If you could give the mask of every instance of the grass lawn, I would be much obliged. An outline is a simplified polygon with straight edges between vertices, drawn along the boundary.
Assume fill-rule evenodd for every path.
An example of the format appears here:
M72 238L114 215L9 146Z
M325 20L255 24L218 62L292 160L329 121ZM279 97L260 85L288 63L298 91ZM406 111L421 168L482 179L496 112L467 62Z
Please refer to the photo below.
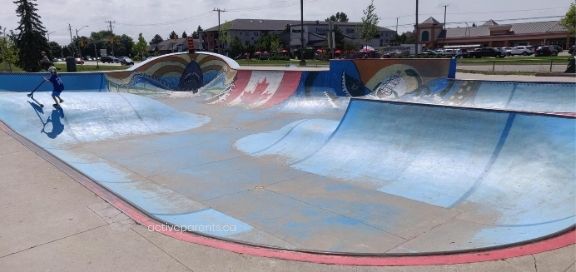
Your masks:
M22 72L22 69L13 64L12 65L8 65L10 64L4 62L0 62L0 72Z
M99 65L98 67L95 65L76 65L77 70L78 72L97 71L103 71L120 70L124 70L128 68L130 66L117 66L103 65ZM54 66L61 72L66 72L66 64L64 63L56 63Z

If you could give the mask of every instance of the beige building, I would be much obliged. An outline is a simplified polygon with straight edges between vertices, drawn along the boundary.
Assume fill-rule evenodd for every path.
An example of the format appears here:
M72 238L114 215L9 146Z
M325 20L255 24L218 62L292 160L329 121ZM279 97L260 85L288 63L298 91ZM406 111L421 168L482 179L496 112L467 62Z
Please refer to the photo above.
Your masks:
M448 45L470 45L474 44L483 46L500 47L522 45L558 45L565 49L574 44L575 38L569 34L566 28L561 25L559 21L534 22L530 22L507 24L500 24L493 20L490 20L481 25L471 25L462 27L450 28L444 29L444 25L431 17L419 24L419 28L417 37L419 42L426 45L427 48L438 48Z

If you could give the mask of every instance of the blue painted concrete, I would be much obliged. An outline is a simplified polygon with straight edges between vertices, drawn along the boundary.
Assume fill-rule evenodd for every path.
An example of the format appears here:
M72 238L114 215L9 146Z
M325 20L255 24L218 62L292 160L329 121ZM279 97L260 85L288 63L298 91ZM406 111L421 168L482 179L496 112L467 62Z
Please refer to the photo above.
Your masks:
M338 125L338 121L315 119L303 120L294 122L280 129L275 131L257 134L246 137L239 140L235 143L236 148L253 156L279 155L287 158L287 163L292 163L307 157L317 152L325 143Z
M104 73L59 73L65 86L65 92L77 91L86 92L104 92L108 91L107 80ZM35 88L42 80L43 77L47 77L49 73L0 73L0 90L6 90L24 92L29 92ZM43 84L37 91L52 91L52 85L48 82Z
M108 92L104 74L63 74L66 87L63 110L53 109L47 89L36 93L37 100L48 105L43 108L27 99L23 92L34 86L40 74L0 74L0 88L11 92L0 92L0 119L18 132L85 174L138 208L163 221L208 235L267 245L279 245L294 249L365 253L417 253L470 249L508 244L534 239L569 228L576 223L576 166L576 119L516 112L466 109L368 100L348 99L349 91L374 99L384 99L366 86L378 81L381 88L399 86L404 89L392 89L402 101L547 112L576 112L576 90L572 84L466 81L419 77L418 89L406 93L414 75L394 86L394 78L378 78L380 71L368 82L361 82L361 72L353 62L340 61L332 71L304 72L295 95L276 107L265 110L252 110L207 104L203 96L174 96L167 92L147 92L147 96ZM203 74L201 92L218 93L225 87L222 74Z

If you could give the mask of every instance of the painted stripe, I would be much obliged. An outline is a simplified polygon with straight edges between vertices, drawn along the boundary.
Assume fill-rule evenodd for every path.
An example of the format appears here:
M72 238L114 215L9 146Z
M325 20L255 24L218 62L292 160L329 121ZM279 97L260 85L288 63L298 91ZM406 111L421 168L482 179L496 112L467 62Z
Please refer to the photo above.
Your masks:
M237 72L233 87L230 91L230 93L227 98L225 102L229 102L234 100L240 96L244 91L250 81L252 75L252 71L241 70L237 71Z
M293 71L286 71L278 88L272 97L263 103L262 107L270 107L283 102L293 95L294 95L298 88L300 82L301 76L301 72Z

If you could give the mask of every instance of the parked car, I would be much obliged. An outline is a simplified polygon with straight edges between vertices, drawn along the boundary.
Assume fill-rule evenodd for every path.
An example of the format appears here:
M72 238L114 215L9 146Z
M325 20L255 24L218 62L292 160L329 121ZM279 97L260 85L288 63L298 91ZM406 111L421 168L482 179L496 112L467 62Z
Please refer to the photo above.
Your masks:
M498 49L489 47L486 47L482 48L476 48L475 50L467 52L464 56L465 57L477 58L486 57L505 57L505 53L501 53L503 52Z
M134 64L133 60L128 57L121 57L120 59L120 63L123 65L134 65Z
M79 57L75 58L76 65L77 64L84 64L84 60L83 60Z
M564 49L563 50L562 46L558 45L552 45L556 50L558 53L562 52Z
M512 48L510 52L511 55L519 55L528 56L534 54L533 48L530 46L516 46Z
M512 52L513 48L511 47L502 47L501 50L502 51L507 55L505 56L511 56L512 54Z
M112 56L102 56L100 59L101 62L104 63L111 63L118 62L118 59L116 57Z
M535 52L535 56L557 56L558 54L558 52L554 46L539 46L536 50Z

